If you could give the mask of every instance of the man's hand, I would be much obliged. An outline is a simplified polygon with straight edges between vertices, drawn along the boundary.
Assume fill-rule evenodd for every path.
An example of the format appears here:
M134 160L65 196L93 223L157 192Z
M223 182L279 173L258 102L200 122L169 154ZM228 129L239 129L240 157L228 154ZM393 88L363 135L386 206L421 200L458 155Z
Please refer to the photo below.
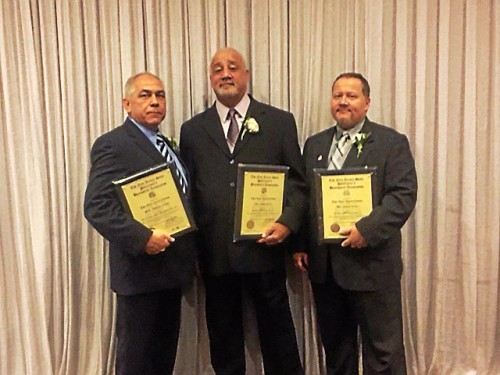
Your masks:
M150 255L155 255L159 253L164 251L171 243L175 241L175 238L174 238L165 232L161 230L153 230L153 232L145 247L144 251Z
M307 272L308 262L308 254L303 252L297 252L293 254L294 266L303 272Z
M366 240L358 230L355 224L354 226L350 228L342 229L339 233L339 234L348 236L341 244L342 247L347 247L349 246L353 248L363 248L368 246L368 244Z
M290 235L291 231L288 227L278 222L274 222L267 227L265 231L257 242L259 243L263 243L267 245L275 245L282 242Z

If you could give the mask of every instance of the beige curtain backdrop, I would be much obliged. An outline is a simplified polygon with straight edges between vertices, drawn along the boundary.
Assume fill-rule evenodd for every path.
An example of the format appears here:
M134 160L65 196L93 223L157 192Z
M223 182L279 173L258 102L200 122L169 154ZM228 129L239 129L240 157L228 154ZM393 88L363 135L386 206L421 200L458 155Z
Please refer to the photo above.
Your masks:
M329 108L330 85L337 73L354 70L362 72L372 84L372 102L368 117L407 134L416 160L420 186L417 208L404 229L403 254L406 269L402 280L406 347L409 374L500 374L500 280L500 0L131 0L0 0L0 374L113 374L114 352L114 297L109 288L107 243L83 220L82 202L88 174L90 145L97 136L119 125L125 117L120 103L123 83L132 74L148 69L162 77L167 89L168 115L162 126L164 133L178 137L181 123L214 102L207 75L208 61L217 48L228 45L239 49L247 58L251 71L251 92L258 99L295 113L301 141L332 124ZM176 374L212 374L204 316L202 283L197 281L185 293ZM307 374L322 374L323 359L308 280L289 265L289 289L300 348ZM262 373L255 331L250 330L247 348L248 374ZM252 311L248 307L247 324L252 325Z

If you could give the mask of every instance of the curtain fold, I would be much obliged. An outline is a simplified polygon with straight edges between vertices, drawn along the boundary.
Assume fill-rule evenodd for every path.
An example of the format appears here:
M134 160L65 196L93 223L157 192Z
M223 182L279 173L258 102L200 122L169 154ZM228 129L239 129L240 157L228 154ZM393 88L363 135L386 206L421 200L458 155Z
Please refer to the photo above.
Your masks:
M242 51L250 68L250 91L257 99L293 112L297 121L300 142L333 124L329 106L332 81L341 72L357 70L366 76L372 87L369 118L407 134L416 162L419 184L418 203L403 232L403 254L405 270L402 278L406 352L409 374L500 374L500 105L500 2L493 0L383 0L379 1L283 0L111 0L106 2L95 0L0 1L0 239L0 374L113 374L115 343L114 321L115 303L109 284L107 243L84 221L82 207L89 166L89 150L95 138L122 123L125 115L120 103L125 79L146 69L162 77L167 91L167 116L161 127L166 135L179 137L181 123L212 104L214 100L208 77L208 65L214 52L225 44ZM176 374L212 374L204 315L204 286L199 279L184 294ZM309 281L288 262L290 302L306 374L324 374L324 362ZM248 374L263 372L251 306L245 305L248 332L246 352Z

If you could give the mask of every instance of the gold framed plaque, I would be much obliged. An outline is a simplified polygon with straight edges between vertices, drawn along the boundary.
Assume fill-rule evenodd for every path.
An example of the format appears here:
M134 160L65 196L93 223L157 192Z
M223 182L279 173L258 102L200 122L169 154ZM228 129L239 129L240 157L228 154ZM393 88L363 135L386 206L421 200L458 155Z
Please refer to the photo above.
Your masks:
M128 177L113 182L116 188L121 201L124 207L132 216L136 220L151 229L161 229L173 236L179 236L196 229L191 211L186 198L179 183L177 174L172 169L170 164L164 163L149 169L144 170Z
M285 203L286 191L286 183L289 167L285 166L273 165L243 164L239 163L238 170L236 200L233 241L234 242L245 239L257 239L261 237L267 225L274 222L281 216Z
M351 168L340 170L314 169L315 183L316 206L318 227L318 239L320 244L325 243L338 243L343 241L347 237L339 234L340 230L353 225L361 218L370 214L373 208L374 196L374 185L376 174L376 167L364 168Z

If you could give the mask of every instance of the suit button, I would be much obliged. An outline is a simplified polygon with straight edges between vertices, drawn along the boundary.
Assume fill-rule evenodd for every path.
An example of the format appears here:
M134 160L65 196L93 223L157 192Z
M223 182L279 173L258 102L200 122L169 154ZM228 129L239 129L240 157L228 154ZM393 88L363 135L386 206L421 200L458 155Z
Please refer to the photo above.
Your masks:
M235 185L234 181L233 183L232 181L230 184L230 187L234 187Z
M234 164L234 159L233 159L229 161L230 164Z

